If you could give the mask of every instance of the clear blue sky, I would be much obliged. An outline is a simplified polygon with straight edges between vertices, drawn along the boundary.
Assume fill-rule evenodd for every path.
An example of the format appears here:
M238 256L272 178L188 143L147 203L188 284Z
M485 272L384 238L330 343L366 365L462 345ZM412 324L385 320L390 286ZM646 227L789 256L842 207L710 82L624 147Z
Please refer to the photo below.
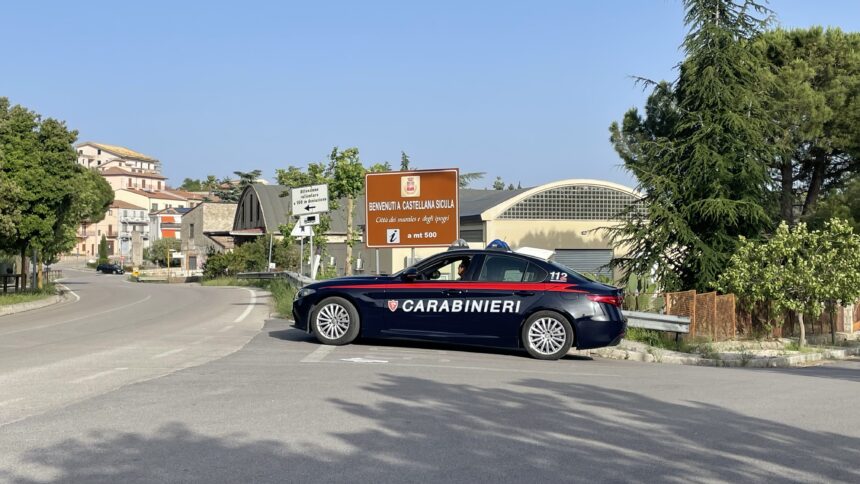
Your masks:
M63 119L80 133L80 139L124 145L162 159L166 175L177 185L186 177L224 176L235 170L262 169L271 180L276 168L322 160L333 146L358 146L366 163L389 161L397 168L401 149L407 151L418 168L460 167L461 171L488 171L488 176L476 186L489 185L495 176L528 186L563 178L600 178L633 185L608 142L608 125L632 106L641 106L647 94L633 84L630 75L673 80L684 30L681 0L625 0L503 2L489 1L378 2L369 0L336 2L10 2L4 6L0 31L0 94L45 115ZM860 0L774 0L770 4L783 27L836 26L848 31L860 31Z

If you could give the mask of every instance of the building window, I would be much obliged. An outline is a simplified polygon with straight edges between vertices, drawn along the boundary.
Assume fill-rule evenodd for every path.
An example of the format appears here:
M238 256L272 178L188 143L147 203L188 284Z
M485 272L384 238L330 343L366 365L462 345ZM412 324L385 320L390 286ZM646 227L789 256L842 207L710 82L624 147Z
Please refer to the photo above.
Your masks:
M109 209L108 211L108 215L111 216L113 215L112 212L113 211Z
M97 154L100 155L101 155L101 150L99 149L97 149Z
M156 203L152 203L151 206L152 211L157 211L158 209L158 204Z
M142 188L146 188L146 180L141 180L141 182Z
M638 198L624 191L598 186L585 186L574 185L558 187L534 194L518 202L506 210L500 215L499 219L540 220L615 220L621 218L623 213L630 205L638 202Z
M157 184L158 190L161 190L162 188L162 186L161 181L158 181Z
M192 222L192 224L189 224L189 234L192 239L195 237L195 226Z

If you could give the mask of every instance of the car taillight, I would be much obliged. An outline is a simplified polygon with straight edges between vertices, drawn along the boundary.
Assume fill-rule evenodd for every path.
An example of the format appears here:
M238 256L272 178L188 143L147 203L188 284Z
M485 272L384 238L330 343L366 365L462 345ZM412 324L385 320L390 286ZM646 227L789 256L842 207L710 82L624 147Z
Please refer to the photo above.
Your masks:
M623 297L618 295L604 295L590 294L586 296L589 300L600 303L606 303L614 306L621 307L623 303Z

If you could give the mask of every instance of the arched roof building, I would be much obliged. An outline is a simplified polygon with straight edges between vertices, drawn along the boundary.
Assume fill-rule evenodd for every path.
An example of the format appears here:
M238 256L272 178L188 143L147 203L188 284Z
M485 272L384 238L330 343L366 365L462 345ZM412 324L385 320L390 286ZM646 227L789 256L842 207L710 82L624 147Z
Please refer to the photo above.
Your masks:
M510 190L461 189L459 194L460 210L460 236L475 247L485 247L491 240L502 239L514 248L526 246L552 250L557 260L581 272L607 274L605 265L619 254L601 228L617 224L619 215L625 208L641 199L642 195L629 187L606 181L586 179L565 179L530 188ZM287 189L278 185L266 186L250 185L242 194L234 221L232 235L239 237L250 237L275 231L290 218L289 196L281 196ZM354 247L354 271L375 274L379 257L379 273L391 273L405 267L411 259L411 248L369 249L358 243ZM328 246L329 258L322 263L336 266L338 274L344 274L346 233L344 203L340 203L340 209L331 213L332 220ZM355 224L360 231L364 225L364 201L361 197L355 204ZM417 258L423 258L444 249L426 248L414 251Z

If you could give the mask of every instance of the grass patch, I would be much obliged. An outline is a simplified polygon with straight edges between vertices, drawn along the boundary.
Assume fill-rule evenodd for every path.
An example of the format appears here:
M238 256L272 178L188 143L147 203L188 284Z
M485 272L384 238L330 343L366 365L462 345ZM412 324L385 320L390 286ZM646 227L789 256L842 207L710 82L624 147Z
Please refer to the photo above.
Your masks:
M296 288L285 281L279 280L273 280L269 285L269 289L275 302L275 309L278 315L282 318L292 318L292 308L294 297L296 293Z
M49 283L44 285L43 289L27 290L17 293L10 293L4 294L0 293L0 306L5 306L36 301L55 295L56 291L54 284Z
M824 348L821 346L806 345L800 348L798 341L793 341L785 345L784 350L789 351L804 353L814 353L823 351Z
M219 278L207 279L200 280L200 284L204 286L240 286L242 287L251 286L250 281L245 280L241 280L235 277L217 277Z

